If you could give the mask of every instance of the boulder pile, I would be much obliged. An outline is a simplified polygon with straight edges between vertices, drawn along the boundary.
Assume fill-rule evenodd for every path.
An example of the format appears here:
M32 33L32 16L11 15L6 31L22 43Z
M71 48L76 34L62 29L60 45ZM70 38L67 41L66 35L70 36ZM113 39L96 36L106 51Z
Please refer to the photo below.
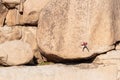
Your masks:
M3 53L1 49L0 55L2 54L6 55L10 54L15 57L14 58L14 59L18 57L21 58L23 57L27 59L26 60L22 62L18 63L18 64L22 64L29 63L30 59L34 57L36 58L38 63L42 61L43 59L42 55L43 56L49 61L58 62L62 62L71 60L73 61L83 59L88 59L96 55L118 49L119 50L120 32L120 1L118 0L0 0L0 46L2 45L6 45L5 48L6 53ZM26 53L20 49L22 51L14 51L16 52L10 51L12 50L16 50L22 47L21 45L16 46L16 39L18 42L18 44L22 44L24 45L22 49L26 49ZM24 54L24 53L29 55L27 56L15 56L13 55L19 54L20 55ZM11 46L10 50L6 48L8 46L5 44L10 44L9 47ZM15 64L11 60L10 65L14 65ZM29 43L30 48L26 47ZM8 56L8 60L9 58L10 56ZM17 64L16 62L15 65L17 65ZM9 66L9 61L8 64Z

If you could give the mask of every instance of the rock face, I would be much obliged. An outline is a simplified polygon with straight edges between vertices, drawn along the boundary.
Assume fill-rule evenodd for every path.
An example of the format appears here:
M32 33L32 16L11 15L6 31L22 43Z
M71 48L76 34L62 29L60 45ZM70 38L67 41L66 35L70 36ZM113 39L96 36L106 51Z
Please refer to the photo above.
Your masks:
M1 0L4 5L8 8L11 9L12 7L12 9L16 7L18 5L20 5L20 3L26 1L24 0Z
M6 22L5 20L6 25L11 26L11 27L13 26L17 26L20 25L18 26L24 25L23 20L24 22L23 17L22 13L21 15L18 9L12 9L10 10L9 10L7 15L6 18Z
M28 27L22 27L22 40L21 38L22 41L27 43L30 44L31 47L33 51L34 55L34 56L37 60L37 61L39 64L42 60L41 53L40 55L39 49L37 44L36 33L37 27L33 26L35 27L31 26L33 27L30 26L26 26Z
M120 43L118 43L115 48L116 50L120 50Z
M36 1L30 0L26 0L24 4L24 9L23 16L23 20L21 21L24 21L20 24L26 24L37 25L39 17L39 14L40 12L44 7L50 0L34 0ZM39 3L39 4L38 5L38 3Z
M6 18L6 22L5 20L6 25L10 26L14 26L18 24L18 14L17 16L18 13L16 9L11 9L13 10L9 10L7 15Z
M36 66L32 67L12 67L4 68L0 68L0 80L118 80L117 77L117 68L114 66L110 66L100 67L92 69L82 69L78 67L73 67L61 65L51 65L47 66L40 66L34 67Z
M18 26L16 26L12 28L13 27L3 26L5 27L1 27L0 30L0 43L2 43L6 41L18 40L22 37L21 28Z
M2 27L4 23L5 18L7 14L8 10L1 2L0 0L0 27Z
M31 48L29 44L26 43L19 40L14 40L16 41L12 41L6 42L0 45L0 64L5 65L13 65L11 66L16 65L18 65L25 64L29 62L30 62L30 59L31 61L33 57L33 53Z
M38 24L39 14L40 12L44 7L50 0L35 0L37 1L29 0L20 0L22 1L21 4L20 4L14 8L15 9L9 10L9 11L6 18L6 24L10 26L21 25L27 25L25 24L32 25L37 25ZM10 2L12 3L18 3L19 2L20 3L20 1L18 0L18 2L13 1ZM6 3L9 3L10 1L7 0Z
M109 52L108 52L105 54L99 55L94 61L94 63L108 65L120 65L120 50L114 50Z
M89 57L94 54L97 53L102 53L112 49L114 49L114 43L120 40L120 35L119 37L120 32L120 28L119 24L120 20L120 9L119 4L120 6L120 1L118 0L53 0L43 8L40 14L39 19L37 35L38 44L40 48L42 53L44 53L44 55L52 60L53 56L56 57L56 60L58 59L57 57L59 57L65 59L85 58ZM88 43L84 45L80 45L84 43Z

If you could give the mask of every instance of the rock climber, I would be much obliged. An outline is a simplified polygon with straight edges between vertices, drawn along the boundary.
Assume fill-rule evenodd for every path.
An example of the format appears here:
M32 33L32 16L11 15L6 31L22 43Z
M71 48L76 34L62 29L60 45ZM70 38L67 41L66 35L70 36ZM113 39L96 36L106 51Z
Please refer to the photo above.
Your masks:
M88 43L86 42L84 42L80 45L83 46L82 52L83 50L83 53L85 48L89 53L89 50L87 46Z

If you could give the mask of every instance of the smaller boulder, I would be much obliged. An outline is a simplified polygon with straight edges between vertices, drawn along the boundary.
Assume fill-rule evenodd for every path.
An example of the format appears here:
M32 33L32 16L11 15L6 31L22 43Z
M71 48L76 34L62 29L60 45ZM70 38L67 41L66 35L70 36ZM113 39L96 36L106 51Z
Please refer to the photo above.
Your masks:
M22 28L22 38L21 39L22 41L27 43L30 44L31 47L33 51L35 59L36 59L37 63L39 63L43 62L42 56L39 51L38 45L37 44L36 33L37 27L33 26L35 27L31 26L26 26L28 27L25 26L23 27Z
M11 26L11 27L14 26L21 25L25 25L21 23L24 21L22 21L23 19L23 15L20 14L18 9L12 9L10 10L9 10L7 15L6 18L6 22L5 20L6 25Z
M14 8L18 5L20 5L21 1L24 2L26 0L1 0L4 5L8 8L10 8L8 9Z
M39 17L39 14L41 11L46 5L47 4L51 1L49 0L34 0L36 1L32 0L27 0L24 2L24 6L23 17L23 21L22 19L21 24L28 24L33 25L37 25ZM39 3L39 4L38 5L38 3ZM34 7L33 8L33 6L34 6Z
M120 65L120 50L113 50L106 53L107 54L102 54L96 57L96 60L95 58L94 63L107 65L111 65L115 64L116 65Z
M1 2L0 0L0 26L1 28L4 24L5 19L8 12L8 10Z
M43 8L44 8L46 4L48 4L50 0L35 0L37 1L29 0L19 0L15 2L12 2L16 0L13 0L11 1L7 0L3 0L3 2L2 3L6 5L9 7L6 8L13 8L11 9L10 9L8 13L6 18L6 22L5 23L10 26L21 25L33 25L31 26L35 25L35 27L38 23L39 18L39 14ZM8 6L8 5L8 4L12 4L11 5ZM17 5L18 2L19 5ZM39 6L38 4L39 2ZM16 6L15 4L16 3ZM13 9L14 8L16 9Z
M115 48L116 50L120 50L120 43L118 44L117 44Z
M20 65L29 63L33 58L33 53L31 48L29 44L21 41L19 40L15 40L13 41L9 41L4 43L0 45L0 64L3 65L8 65L12 66L16 65Z
M5 41L17 40L21 39L22 36L21 31L21 27L17 26L12 27L4 26L5 27L0 27L0 43L7 42Z
M17 14L17 10L16 9L13 9L9 10L7 15L6 18L6 22L5 20L6 25L11 26L15 26L17 23L18 22L17 17L18 17Z

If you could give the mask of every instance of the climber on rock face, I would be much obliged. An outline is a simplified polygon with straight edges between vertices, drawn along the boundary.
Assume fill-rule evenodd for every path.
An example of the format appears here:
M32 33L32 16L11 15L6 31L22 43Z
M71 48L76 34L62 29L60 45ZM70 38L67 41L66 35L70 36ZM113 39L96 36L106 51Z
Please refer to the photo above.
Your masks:
M83 51L84 53L84 49L87 49L88 53L89 51L89 50L87 46L88 43L86 42L84 42L80 45L83 46L82 52Z

